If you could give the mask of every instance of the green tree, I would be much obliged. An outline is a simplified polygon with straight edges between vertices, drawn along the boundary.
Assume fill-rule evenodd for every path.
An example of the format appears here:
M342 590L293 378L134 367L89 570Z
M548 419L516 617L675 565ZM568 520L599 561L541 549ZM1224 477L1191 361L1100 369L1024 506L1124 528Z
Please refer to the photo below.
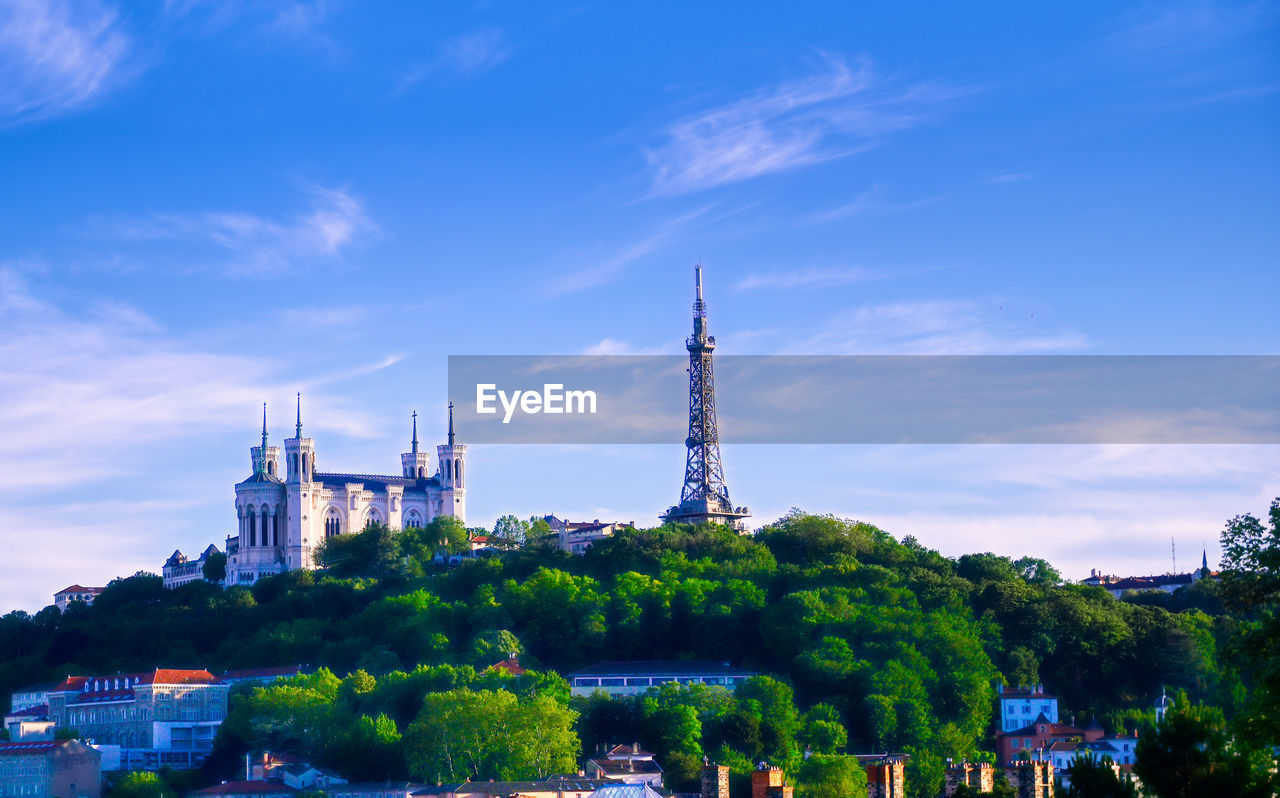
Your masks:
M866 794L867 782L865 770L855 756L815 754L805 760L796 772L796 795L800 798L832 798L836 796L860 796Z
M496 520L492 533L496 543L501 546L512 547L519 547L524 545L528 539L530 528L529 522L524 521L513 515L505 515Z
M1227 605L1244 617L1229 649L1249 688L1241 731L1258 743L1273 743L1280 738L1280 497L1272 502L1265 522L1250 514L1240 515L1228 521L1221 535L1222 557L1222 596Z
M227 558L225 553L220 551L216 551L211 553L205 561L202 567L202 571L204 579L211 582L220 582L226 579L226 570Z
M112 798L160 798L167 787L157 772L131 771L120 777L115 783L110 792Z
M1065 798L1137 798L1138 794L1135 786L1129 778L1118 774L1110 757L1098 758L1091 751L1077 755L1066 771L1070 781L1070 786L1064 793Z
M1160 798L1190 798L1194 796L1239 796L1243 798L1264 798L1272 795L1276 784L1270 770L1271 763L1265 753L1248 749L1231 739L1222 711L1214 707L1193 703L1185 691L1179 691L1174 698L1174 707L1167 712L1154 734L1138 738L1134 771L1148 792Z

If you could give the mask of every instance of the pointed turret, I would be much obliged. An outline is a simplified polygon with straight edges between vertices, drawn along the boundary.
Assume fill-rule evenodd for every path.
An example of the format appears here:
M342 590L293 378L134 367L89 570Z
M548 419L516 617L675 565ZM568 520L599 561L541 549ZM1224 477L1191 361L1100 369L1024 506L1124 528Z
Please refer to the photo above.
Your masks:
M453 446L455 442L453 411L454 406L453 402L449 402L448 409L448 435L447 439L448 445Z
M267 403L263 403L263 418L261 444L259 451L260 455L259 460L258 473L265 473L267 470L267 456L268 442L267 419Z
M300 391L297 395L297 403L296 424L295 437L301 439L302 435L301 408L300 410Z
M403 475L408 478L424 479L430 477L430 468L429 453L420 451L416 422L417 415L416 410L411 413L412 424L411 447L409 452L402 453L401 458Z

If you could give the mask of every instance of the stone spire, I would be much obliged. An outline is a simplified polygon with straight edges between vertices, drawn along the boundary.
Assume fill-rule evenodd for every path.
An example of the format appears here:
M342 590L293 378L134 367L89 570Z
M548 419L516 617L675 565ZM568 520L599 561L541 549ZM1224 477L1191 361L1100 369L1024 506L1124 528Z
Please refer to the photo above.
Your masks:
M258 461L258 473L266 473L267 469L268 440L267 423L267 405L264 401L263 408L263 420L261 444Z
M417 435L416 422L416 418L417 414L415 409L412 414L413 424L412 430L411 453L416 456L419 451L419 443Z
M451 401L448 406L449 410L449 415L448 434L447 441L449 446L453 446L455 443L455 438L453 416L453 409L454 405Z
M302 427L300 405L300 391L297 395L297 407L296 426L295 437L300 439L302 436Z

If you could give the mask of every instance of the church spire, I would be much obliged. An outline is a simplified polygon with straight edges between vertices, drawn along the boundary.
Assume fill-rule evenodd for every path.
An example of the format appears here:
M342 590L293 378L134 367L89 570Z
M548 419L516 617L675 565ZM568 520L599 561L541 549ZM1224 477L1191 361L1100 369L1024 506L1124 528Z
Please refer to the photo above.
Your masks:
M454 405L451 401L448 406L449 410L448 439L447 439L449 447L455 445L455 438L453 416L453 409Z
M415 409L412 414L413 422L413 426L411 446L411 453L416 456L419 451L419 443L417 435L416 422L416 418L417 414Z
M268 443L267 420L267 403L263 403L263 420L261 446L259 451L258 466L258 473L265 473L267 470L267 453Z
M297 405L296 428L295 437L300 439L302 436L302 428L300 404L300 391L297 395Z

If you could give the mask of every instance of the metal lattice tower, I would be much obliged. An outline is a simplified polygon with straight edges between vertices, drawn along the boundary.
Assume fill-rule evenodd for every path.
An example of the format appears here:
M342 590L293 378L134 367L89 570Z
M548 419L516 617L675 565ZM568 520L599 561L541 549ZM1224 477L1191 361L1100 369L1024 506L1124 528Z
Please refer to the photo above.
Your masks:
M685 341L689 354L689 418L686 467L680 502L664 514L663 521L684 523L726 523L737 529L745 529L742 519L750 515L747 507L733 508L724 478L719 445L715 403L713 356L715 338L707 333L707 317L699 264L695 269L696 298L693 307L693 334Z

